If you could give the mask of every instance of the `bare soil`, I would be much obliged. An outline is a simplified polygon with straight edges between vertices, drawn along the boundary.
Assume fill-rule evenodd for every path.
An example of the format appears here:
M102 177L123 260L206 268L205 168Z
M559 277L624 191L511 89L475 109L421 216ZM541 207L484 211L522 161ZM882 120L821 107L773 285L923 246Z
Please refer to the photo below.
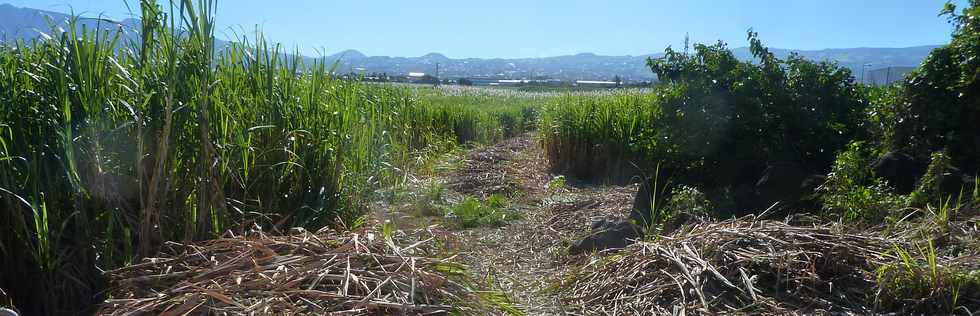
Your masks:
M575 308L562 303L560 297L551 290L568 275L567 247L573 240L586 234L593 218L625 218L629 213L633 196L636 191L636 186L604 186L576 183L570 180L563 186L549 188L549 182L556 176L549 172L544 152L530 133L495 145L476 149L466 154L459 168L445 175L454 193L484 198L490 194L503 194L511 198L511 207L520 217L501 227L484 227L451 231L459 260L470 267L476 276L490 281L513 298L513 303L531 315L555 315L576 314Z

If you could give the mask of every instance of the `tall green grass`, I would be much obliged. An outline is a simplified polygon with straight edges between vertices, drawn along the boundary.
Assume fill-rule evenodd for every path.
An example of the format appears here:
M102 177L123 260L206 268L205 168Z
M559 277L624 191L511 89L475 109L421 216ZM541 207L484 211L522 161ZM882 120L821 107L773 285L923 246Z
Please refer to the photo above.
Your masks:
M541 110L538 129L550 163L551 169L555 172L566 173L581 179L616 180L628 180L629 176L640 173L638 167L649 167L655 146L654 142L655 124L660 115L659 96L652 93L636 91L627 91L619 94L603 95L565 95L546 102Z
M394 183L414 162L464 142L492 142L505 136L498 114L462 105L431 104L408 89L335 79L332 61L319 60L308 65L258 36L216 50L213 23L217 5L213 0L181 0L162 7L151 0L140 1L142 24L139 30L106 31L105 27L88 28L72 21L66 31L31 43L0 44L0 230L0 286L26 314L61 314L83 311L103 300L101 272L152 255L163 242L203 239L259 227L269 230L292 226L321 227L351 227L360 222L364 204L376 187Z
M482 121L491 125L491 128L497 128L498 135L507 138L515 136L525 131L536 128L537 114L539 106L554 98L554 96L518 93L511 93L507 91L494 90L490 92L485 89L458 87L452 88L441 87L437 88L423 88L415 89L419 96L427 100L434 106L441 106L454 108L458 111L473 111L485 113L489 118Z

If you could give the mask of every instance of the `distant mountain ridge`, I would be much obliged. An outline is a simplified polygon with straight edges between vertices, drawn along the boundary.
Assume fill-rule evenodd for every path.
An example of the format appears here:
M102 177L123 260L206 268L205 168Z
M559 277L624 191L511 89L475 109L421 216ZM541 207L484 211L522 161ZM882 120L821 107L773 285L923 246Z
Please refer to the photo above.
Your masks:
M469 77L520 79L545 77L566 80L611 80L617 76L626 81L651 81L656 77L646 66L647 57L661 57L662 53L635 56L604 56L591 53L539 58L450 58L438 53L431 53L417 57L368 56L356 50L346 50L323 58L330 62L337 61L338 70L343 72L384 73L396 75L418 72L434 74L438 65L439 76L444 78ZM851 69L858 81L875 82L881 83L901 79L904 74L919 64L938 45L900 48L844 48L813 50L770 49L778 57L783 58L794 52L814 61L831 60ZM66 14L29 8L20 8L7 4L0 4L0 40L30 40L49 30L51 23L64 27L70 16ZM87 18L79 21L91 28L98 24L103 29L109 30L121 27L135 30L140 20L129 19L119 22ZM747 47L733 48L733 53L742 60L753 59ZM227 41L219 41L215 47L223 48Z
M20 8L5 3L0 5L0 40L6 41L21 40L28 41L40 37L42 33L51 33L51 26L65 27L71 15L57 12L28 8ZM79 19L79 24L92 28L96 26L103 30L113 30L122 27L133 29L141 22L137 19L126 19L122 21L114 21L106 19L83 17Z
M338 67L341 71L364 72L383 72L391 74L414 72L434 73L438 62L440 77L530 78L535 77L545 77L569 80L591 79L610 80L617 76L628 81L639 81L652 80L656 78L646 65L647 58L662 57L662 53L633 56L603 56L590 53L540 58L500 58L486 59L472 58L452 59L436 53L431 53L418 57L367 56L354 49L325 57L329 61L339 60ZM770 49L778 58L785 58L795 52L808 59L816 61L834 61L844 67L851 69L857 81L881 83L898 81L909 71L917 67L931 51L939 45L899 48L855 48L812 50ZM749 60L753 58L747 46L731 49L736 57L742 60Z

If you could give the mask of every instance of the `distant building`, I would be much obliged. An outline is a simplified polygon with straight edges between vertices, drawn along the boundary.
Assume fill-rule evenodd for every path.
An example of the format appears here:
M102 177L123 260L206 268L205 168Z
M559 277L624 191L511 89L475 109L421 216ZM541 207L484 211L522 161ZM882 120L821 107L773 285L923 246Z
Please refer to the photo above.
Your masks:
M482 86L499 85L498 81L497 79L477 78L469 78L469 79L472 83L472 85L477 86Z
M407 78L409 82L413 83L434 84L438 84L439 79L431 75L425 73L419 72L409 72Z
M525 84L531 82L528 80L520 80L505 79L501 80L496 81L499 85L506 86L515 86Z
M577 86L590 87L615 87L619 85L619 83L612 81L600 81L582 80L578 80L573 84Z
M515 86L538 85L560 86L563 82L558 79L536 79L532 80L524 79L502 79L480 78L464 78L476 86Z

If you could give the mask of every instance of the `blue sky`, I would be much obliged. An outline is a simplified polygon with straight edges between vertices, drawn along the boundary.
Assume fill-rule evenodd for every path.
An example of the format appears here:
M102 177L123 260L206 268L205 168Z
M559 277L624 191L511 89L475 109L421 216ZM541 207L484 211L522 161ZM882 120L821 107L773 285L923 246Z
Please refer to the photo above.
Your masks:
M490 1L452 0L221 0L218 4L219 37L232 37L238 29L252 30L257 24L268 38L310 55L356 49L368 55L417 56L437 51L453 58L474 57L540 57L591 52L603 55L637 55L662 51L668 45L681 46L686 32L694 42L726 41L733 47L746 46L745 31L752 26L769 47L811 49L857 47L900 47L939 44L948 42L951 26L938 13L946 0L671 0L539 0L494 0ZM103 14L117 19L130 17L122 0L0 0L14 5L63 12L72 11L92 16Z

